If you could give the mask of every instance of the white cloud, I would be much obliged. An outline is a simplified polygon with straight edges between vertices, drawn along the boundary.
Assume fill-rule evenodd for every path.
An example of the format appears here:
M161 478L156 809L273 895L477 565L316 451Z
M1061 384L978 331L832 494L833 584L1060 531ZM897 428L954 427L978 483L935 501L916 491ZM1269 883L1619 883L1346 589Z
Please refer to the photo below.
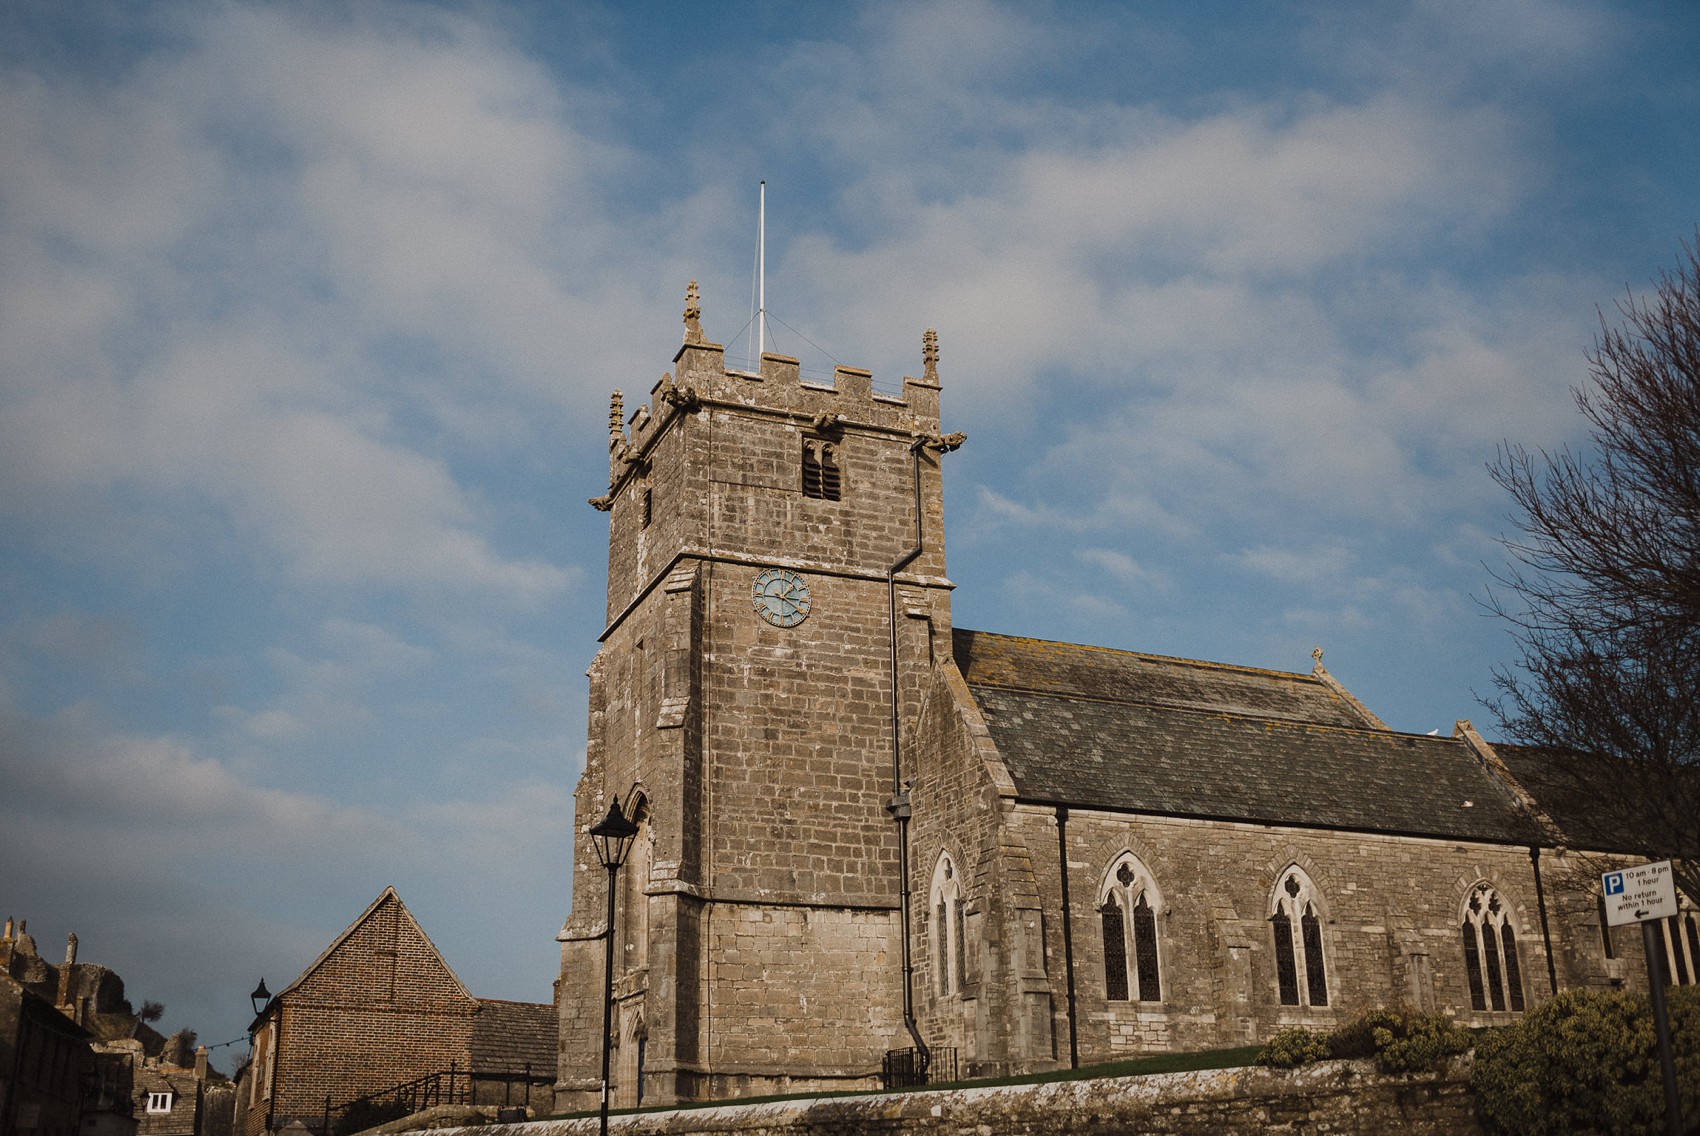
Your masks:
M120 487L138 490L151 523L128 526L131 560L152 562L210 500L299 580L321 584L410 583L479 590L530 603L566 587L567 569L500 551L480 524L481 501L461 483L439 440L398 425L433 407L449 429L467 419L451 380L446 398L427 373L399 381L373 345L398 336L497 359L497 380L536 390L567 354L569 327L586 309L558 285L558 218L577 215L583 165L613 162L612 151L578 143L560 117L558 87L472 23L392 5L368 19L315 24L305 12L229 4L184 27L175 51L99 83L16 70L1 75L9 112L0 117L0 142L11 156L0 176L9 203L0 274L0 328L14 363L0 382L0 476L11 489L1 506L17 517L89 516L87 555L118 552L96 523L103 502Z
M1245 570L1268 578L1278 583L1313 587L1349 577L1357 559L1344 544L1336 543L1318 548L1288 548L1265 546L1246 549L1229 557L1230 561Z
M1128 615L1127 609L1121 604L1107 597L1109 593L1091 587L1073 586L1068 583L1042 577L1027 571L1019 571L1003 580L1001 589L1012 608L1021 613L1043 613L1057 625L1071 627L1099 620L1120 620Z
M1165 573L1148 567L1123 552L1106 548L1087 548L1076 551L1076 558L1123 584L1150 590L1160 590L1168 587L1169 581Z

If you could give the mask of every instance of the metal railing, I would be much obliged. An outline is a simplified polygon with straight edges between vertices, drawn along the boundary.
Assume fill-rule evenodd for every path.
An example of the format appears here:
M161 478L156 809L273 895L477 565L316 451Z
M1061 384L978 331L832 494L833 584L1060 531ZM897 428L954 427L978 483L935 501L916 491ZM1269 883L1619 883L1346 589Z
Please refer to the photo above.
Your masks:
M529 1107L532 1086L553 1084L554 1069L534 1071L530 1062L517 1069L461 1069L453 1062L448 1070L429 1073L335 1105L327 1094L318 1136L345 1136L440 1105L455 1104L484 1104ZM495 1087L500 1086L499 1101Z
M881 1073L884 1089L890 1090L956 1081L958 1076L957 1051L954 1047L933 1047L926 1053L910 1048L886 1051L882 1063Z

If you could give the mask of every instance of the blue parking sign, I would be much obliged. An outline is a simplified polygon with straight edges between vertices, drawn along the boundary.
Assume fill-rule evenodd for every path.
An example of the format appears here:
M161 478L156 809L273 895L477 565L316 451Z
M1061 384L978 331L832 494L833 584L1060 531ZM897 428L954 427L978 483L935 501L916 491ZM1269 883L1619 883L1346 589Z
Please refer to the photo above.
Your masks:
M1608 896L1619 894L1624 891L1624 880L1622 872L1613 872L1603 875L1604 894Z

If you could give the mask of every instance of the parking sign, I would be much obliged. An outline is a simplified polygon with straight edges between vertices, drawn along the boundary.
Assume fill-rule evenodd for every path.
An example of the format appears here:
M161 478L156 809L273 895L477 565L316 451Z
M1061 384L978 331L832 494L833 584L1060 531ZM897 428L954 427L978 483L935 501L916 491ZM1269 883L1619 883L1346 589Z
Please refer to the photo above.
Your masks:
M1608 926L1616 926L1665 918L1677 914L1677 901L1671 862L1667 860L1608 872L1602 875L1602 889Z

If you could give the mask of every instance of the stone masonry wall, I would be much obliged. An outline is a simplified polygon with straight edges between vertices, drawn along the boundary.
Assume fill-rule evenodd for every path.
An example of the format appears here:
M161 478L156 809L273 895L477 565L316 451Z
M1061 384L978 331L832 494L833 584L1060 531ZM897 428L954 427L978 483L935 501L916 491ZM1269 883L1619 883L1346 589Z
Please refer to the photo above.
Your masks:
M1522 989L1530 1009L1551 995L1529 855L1524 848L1375 835L1275 828L1259 825L1073 812L1067 825L1079 1044L1083 1063L1140 1052L1258 1043L1289 1024L1329 1028L1366 1009L1404 1004L1448 1013L1467 1025L1507 1024L1518 1014L1471 1011L1459 930L1463 905L1474 882L1486 879L1512 908L1518 938ZM1157 931L1163 996L1160 1002L1106 1002L1102 934L1097 912L1105 873L1123 851L1131 851L1146 866L1159 893ZM1273 890L1292 863L1302 868L1318 889L1329 1003L1326 1007L1282 1006L1279 1001L1268 908ZM1061 893L1054 813L1021 805L1010 818L1035 847L1050 846L1053 855L1035 859L1046 896ZM1046 945L1054 973L1065 964L1059 912L1052 902Z
M1276 1136L1328 1133L1332 1136L1478 1136L1482 1132L1467 1085L1467 1064L1461 1061L1442 1073L1392 1076L1377 1073L1371 1062L1328 1062L1289 1072L1251 1068L1015 1086L774 1102L610 1117L609 1130L622 1136L935 1136L1010 1134L1088 1136ZM597 1116L574 1120L436 1131L435 1136L458 1131L481 1136L584 1136L597 1130Z
M1059 1054L1052 1011L1062 992L1060 977L1049 975L1043 930L1045 904L1032 866L1035 856L1054 855L1054 843L1036 850L1007 823L1011 785L954 662L947 657L936 664L934 681L919 722L911 767L916 773L912 835L911 883L915 898L912 936L916 952L916 999L921 1028L930 1044L956 1048L962 1076L991 1076L1051 1067L1067 1059L1066 1040ZM964 915L964 979L959 990L950 990L942 977L930 889L940 854L948 854L958 869Z
M712 1097L813 1088L871 1087L877 1083L882 1053L902 1044L896 971L895 912L725 904L716 907L708 933L709 996L715 1005L709 1033L709 1067L716 1075L706 1094Z
M774 1086L867 1084L885 1048L901 1043L896 830L885 804L892 790L887 570L915 542L917 441L938 433L938 387L932 377L904 380L901 397L874 392L868 372L840 366L830 386L801 380L796 359L766 355L758 375L726 370L721 347L690 339L645 401L610 423L610 492L595 502L610 511L608 626L591 672L589 745L576 800L573 909L562 934L559 1105L582 1105L597 1086L605 884L585 834L618 793L625 808L641 793L653 855L646 879L622 881L615 977L621 1040L643 1038L644 1095L649 1100L760 1091ZM918 457L925 550L898 576L901 721L913 723L938 645L950 642L939 458L936 446ZM770 565L802 574L812 594L809 618L789 628L772 627L752 611L751 582ZM842 482L838 500L806 496L801 480L804 446L831 444ZM636 1100L636 1045L617 1055L613 1075L616 1102ZM646 927L642 945L627 941L634 926ZM633 922L634 905L646 905L649 918Z

